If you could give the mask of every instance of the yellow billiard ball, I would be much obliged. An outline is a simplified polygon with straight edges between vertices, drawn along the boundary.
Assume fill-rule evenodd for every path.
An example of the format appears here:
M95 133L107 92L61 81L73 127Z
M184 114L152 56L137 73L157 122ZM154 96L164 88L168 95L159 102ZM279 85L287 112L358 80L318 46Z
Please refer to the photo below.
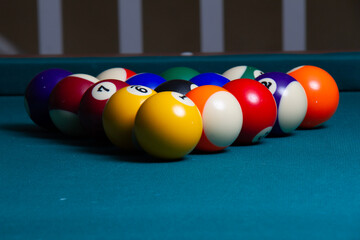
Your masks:
M199 141L202 133L202 120L200 112L194 103L187 96L175 92L165 91L167 92L162 92L148 98L140 108L135 119L135 132L136 138L139 144L146 152L155 157L165 159L179 159L185 156L193 150Z
M105 106L102 117L103 125L105 133L109 140L116 146L124 150L132 150L136 149L137 144L134 138L133 129L134 127L135 117L140 107L144 102L148 98L157 93L148 87L136 85L132 85L121 89L111 96Z

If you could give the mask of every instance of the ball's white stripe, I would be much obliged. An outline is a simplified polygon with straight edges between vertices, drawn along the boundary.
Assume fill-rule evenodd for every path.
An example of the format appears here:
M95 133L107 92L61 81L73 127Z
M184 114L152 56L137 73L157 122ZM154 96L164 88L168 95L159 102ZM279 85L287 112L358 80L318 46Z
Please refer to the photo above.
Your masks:
M241 130L243 122L243 116L241 107L239 103L236 99L230 92L220 91L213 94L207 101L204 107L202 117L203 115L203 126L204 132L210 142L216 146L221 147L225 147L231 145L235 141L239 134Z
M77 77L85 79L94 83L98 82L99 80L96 78L90 75L86 74L85 74L79 73L81 74L73 74L69 76L76 77Z
M247 68L247 66L237 66L232 68L231 68L224 72L222 75L231 81L237 79L241 78L242 76L245 72Z
M307 99L306 94L304 89L299 82L293 80L286 88L284 92L278 107L278 119L280 128L283 132L288 133L296 129L301 123L305 117L307 110Z
M100 73L96 78L100 79L98 80L111 79L117 79L122 81L126 81L127 79L127 74L125 70L126 69L120 68L110 68L112 69L108 69Z

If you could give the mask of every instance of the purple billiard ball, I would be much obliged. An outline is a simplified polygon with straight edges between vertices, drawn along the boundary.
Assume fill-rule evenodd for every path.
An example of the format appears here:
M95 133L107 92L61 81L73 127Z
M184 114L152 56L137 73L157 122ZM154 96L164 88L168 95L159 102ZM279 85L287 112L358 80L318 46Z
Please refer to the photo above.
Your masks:
M274 127L271 133L273 135L285 135L290 133L294 130L300 125L304 118L306 114L307 108L307 97L304 89L300 83L295 79L287 74L279 72L268 72L254 79L266 86L273 95L278 108L277 115L277 119Z
M230 80L223 76L217 73L202 73L190 79L190 81L198 86L209 85L215 85L221 87L227 83L231 81Z
M55 126L52 122L49 114L48 105L50 94L53 89L58 82L72 73L66 70L60 69L48 69L38 74L31 80L26 89L25 94L25 98L24 102L26 111L34 123L41 127L48 129L55 129Z
M127 83L130 85L140 85L148 87L152 89L154 89L161 84L167 81L166 80L166 79L156 74L150 73L139 73L127 79L126 82Z

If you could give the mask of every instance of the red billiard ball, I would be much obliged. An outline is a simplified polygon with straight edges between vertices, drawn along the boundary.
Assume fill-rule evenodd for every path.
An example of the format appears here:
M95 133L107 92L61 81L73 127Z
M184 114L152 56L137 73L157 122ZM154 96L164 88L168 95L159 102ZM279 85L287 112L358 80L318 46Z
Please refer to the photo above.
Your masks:
M210 152L222 150L231 145L237 138L242 127L243 118L241 106L235 97L228 91L224 88L212 85L206 85L195 88L185 95L190 98L197 106L202 116L203 124L203 129L201 138L196 147L198 150Z
M85 74L73 74L61 80L54 88L50 95L49 104L49 112L51 119L56 127L63 133L67 135L74 136L79 136L85 134L80 122L78 115L78 111L81 99L86 90L99 80L92 76Z
M339 91L336 82L332 76L327 72L319 67L306 65L308 66L301 66L293 69L288 72L288 74L296 79L303 87L306 93L308 102L308 106L306 114L304 119L300 125L300 127L305 128L313 128L318 126L330 119L336 111L339 103Z
M81 100L78 113L79 115L80 122L86 133L94 137L105 137L105 133L103 128L102 119L102 114L105 106L108 100L113 94L119 90L124 87L129 86L126 82L120 80L112 79L106 79L99 82L93 85L86 91Z
M224 85L224 88L233 94L239 102L243 113L243 125L240 133L234 144L250 144L259 142L260 140L268 135L272 129L275 123L277 115L277 110L276 103L272 94L263 84L251 79L236 79Z

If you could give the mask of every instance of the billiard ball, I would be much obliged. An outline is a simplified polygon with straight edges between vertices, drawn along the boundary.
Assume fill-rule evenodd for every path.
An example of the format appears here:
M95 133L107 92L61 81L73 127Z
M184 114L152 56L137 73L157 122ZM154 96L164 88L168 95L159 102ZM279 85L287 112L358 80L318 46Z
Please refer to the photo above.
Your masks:
M307 112L303 121L300 125L301 128L313 128L318 126L322 124L328 120L333 116L337 109L339 102L339 91L336 82L332 76L327 72L319 67L306 65L295 68L289 71L288 74L296 79L304 88L307 96L308 104Z
M224 88L234 95L239 102L243 113L243 125L240 133L235 142L236 145L243 145L257 143L269 134L275 123L277 115L277 109L275 99L271 93L263 84L251 79L236 79L224 85Z
M190 79L190 81L199 86L208 85L214 85L222 87L225 84L229 82L229 80L221 75L216 73L202 73Z
M233 67L224 72L222 75L227 78L231 81L233 80L242 78L253 79L257 78L259 76L264 73L264 72L256 68L251 66L242 65L240 66Z
M135 134L141 148L154 157L164 159L181 159L193 150L199 141L202 133L202 121L200 113L198 109L192 101L184 95L174 92L161 92L149 98L143 103L138 112L135 119Z
M129 78L126 82L130 85L139 85L148 87L152 89L154 89L162 83L166 81L164 78L158 75L151 73L140 73Z
M74 136L80 136L84 134L84 131L82 127L78 116L78 112L81 99L86 90L99 80L91 75L83 74L73 74L66 77L59 82L54 88L50 95L49 104L49 112L51 119L57 128L63 133L67 135Z
M279 72L270 72L259 76L255 79L268 88L273 95L277 105L277 119L275 124L270 134L273 135L285 135L290 133L296 129L300 125L304 118L307 110L307 97L304 89L298 81L292 77L287 74Z
M243 118L240 104L234 96L228 91L221 87L210 85L206 85L193 89L185 95L190 98L197 106L202 116L203 124L203 129L201 138L196 148L196 149L209 152L223 150L232 144L237 138L242 127Z
M119 90L124 87L129 86L126 82L120 80L112 79L105 79L93 85L87 89L81 100L78 112L80 123L88 135L98 138L105 138L105 133L103 129L102 119L102 115L105 105L108 100L113 94Z
M170 80L165 82L161 84L157 87L155 89L156 92L171 91L177 92L182 94L184 95L188 93L191 90L197 87L197 85L187 80L177 79L173 79L175 80Z
M191 68L187 67L173 67L168 69L159 75L161 76L167 80L167 81L176 79L189 80L199 74L200 74L199 72Z
M29 116L34 123L41 127L48 129L56 129L54 125L51 120L48 109L49 99L51 92L57 83L64 78L72 74L72 73L66 70L62 69L49 69L39 73L31 80L26 89L25 94L24 102L25 108Z
M123 150L133 150L138 149L138 145L133 132L135 117L139 108L144 102L148 98L157 93L153 90L145 86L136 85L132 85L121 89L111 96L104 108L102 117L103 121L103 127L106 135L110 142L119 148Z
M124 68L110 68L100 73L96 78L100 80L111 79L115 79L123 81L125 81L132 76L136 75L136 73L131 70Z

